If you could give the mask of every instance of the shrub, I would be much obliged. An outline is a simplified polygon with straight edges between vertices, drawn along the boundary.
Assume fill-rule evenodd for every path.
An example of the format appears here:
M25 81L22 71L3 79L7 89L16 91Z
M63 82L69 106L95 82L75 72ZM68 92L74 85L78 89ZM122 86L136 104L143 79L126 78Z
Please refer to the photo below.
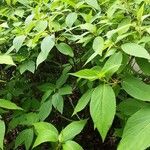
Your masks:
M0 3L0 48L1 52L0 57L0 80L1 84L0 91L0 149L16 149L20 146L25 149L44 149L45 145L50 149L76 150L89 149L96 149L93 143L92 148L88 147L88 143L85 135L88 131L89 125L93 130L88 135L99 134L98 139L105 143L110 138L116 141L114 143L118 150L144 150L150 146L150 84L150 61L150 4L150 0L55 0L2 0ZM82 144L81 139L85 141L86 144Z

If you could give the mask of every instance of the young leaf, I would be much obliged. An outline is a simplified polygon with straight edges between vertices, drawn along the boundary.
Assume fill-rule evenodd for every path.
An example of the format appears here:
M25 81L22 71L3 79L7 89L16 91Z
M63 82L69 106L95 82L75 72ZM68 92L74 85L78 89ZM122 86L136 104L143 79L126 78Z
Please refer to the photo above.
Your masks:
M147 149L150 145L149 139L150 131L150 110L148 106L147 108L143 108L131 116L128 120L125 126L123 133L122 139L118 147L118 150L122 150L126 149L131 150L135 149L135 146L137 150L142 150Z
M73 141L70 140L66 142L63 144L63 150L83 150L83 148L77 143Z
M77 19L77 13L73 12L73 13L68 14L65 21L66 21L66 23L68 27L72 27L72 26L75 22Z
M98 77L99 71L91 69L83 69L85 70L81 70L75 73L71 73L71 75L81 78L85 79L92 80L92 81L98 79Z
M55 35L49 36L50 35L46 36L43 40L41 44L41 51L38 56L37 59L36 64L38 68L38 65L42 63L42 62L46 60L49 53L54 46L55 45L54 36Z
M85 125L87 121L88 120L82 120L78 121L75 121L71 123L66 127L62 130L59 136L59 141L61 142L65 142L72 139L81 132Z
M14 103L8 100L2 99L0 99L0 107L5 109L16 110L24 110L20 107L19 107Z
M100 11L101 10L97 0L85 0L86 3L96 9Z
M126 53L132 56L139 57L147 59L150 59L150 55L149 54L145 48L135 43L125 43L127 44L123 44L121 47L125 53Z
M74 55L73 51L71 47L65 43L61 43L56 46L57 48L62 54L67 55L71 57L75 56Z
M35 30L38 32L42 32L46 30L44 29L46 29L48 24L46 20L42 20L38 22L37 23L37 24L35 28Z
M16 37L15 37L13 41L13 45L16 50L16 52L18 52L20 48L21 48L26 37L25 35L21 35Z
M74 110L73 115L84 109L89 102L90 101L93 90L94 89L91 89L89 90L85 93L83 95L78 101L78 102Z
M33 129L28 129L24 130L18 134L18 135L15 141L15 149L17 149L17 147L24 143L26 148L26 150L29 150L31 146L33 139L34 136Z
M99 36L95 38L93 42L93 48L96 53L100 55L102 55L102 51L104 47L104 39L101 37Z
M137 78L136 78L132 76L128 76L130 77L126 77L123 81L122 86L125 91L130 95L135 98L139 100L146 101L150 101L150 93L149 95L150 91L150 85L148 85L143 82Z
M100 86L96 87L92 94L90 105L90 113L95 126L98 130L101 135L103 141L104 141L108 131L113 121L115 115L116 109L116 105L115 94L113 90L110 86L105 84L101 84Z
M33 124L35 129L37 133L37 137L33 146L33 148L41 144L41 143L48 142L57 142L58 140L58 132L56 128L51 124L46 122L37 122L39 123L35 123Z
M15 64L13 61L12 57L8 55L4 54L2 54L4 55L0 54L0 64L12 65L16 65Z
M0 149L4 150L3 149L3 145L5 132L5 125L4 121L0 120Z

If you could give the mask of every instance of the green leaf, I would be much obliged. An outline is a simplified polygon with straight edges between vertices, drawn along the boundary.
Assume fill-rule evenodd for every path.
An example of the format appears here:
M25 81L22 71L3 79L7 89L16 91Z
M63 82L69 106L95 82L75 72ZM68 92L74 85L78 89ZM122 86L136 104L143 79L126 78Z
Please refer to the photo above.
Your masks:
M52 103L55 109L57 110L62 114L63 113L64 103L63 97L58 93L55 93L52 97Z
M15 37L13 41L13 45L16 50L16 52L18 52L22 46L24 41L25 41L26 36L25 35L22 35Z
M101 10L97 0L85 0L86 3L96 9L100 11Z
M92 81L98 79L98 77L99 71L92 69L83 69L85 70L81 70L75 73L70 73L71 75L81 78L85 79L92 80Z
M40 121L44 121L50 114L52 109L52 104L51 99L47 100L46 102L42 103L39 109L39 113L38 113Z
M11 102L11 101L3 99L0 99L0 107L5 109L16 110L24 110L22 108L17 106L16 104Z
M35 62L31 60L32 61L27 61L20 65L19 68L21 74L22 74L27 71L29 71L33 73L34 73L35 69Z
M51 124L46 122L37 122L39 123L35 123L33 124L35 129L37 133L37 137L33 146L33 148L41 144L41 143L48 142L57 142L58 140L58 132L56 128Z
M150 105L144 102L136 100L137 99L128 98L130 99L124 100L117 106L117 110L123 114L127 116L130 116L140 110L140 109L149 105L150 108Z
M89 102L90 101L93 90L94 89L91 89L89 90L83 94L81 98L79 99L77 104L74 110L73 115L84 109Z
M67 85L63 87L58 90L58 93L61 95L67 95L72 94L72 87Z
M15 141L15 149L17 149L17 147L24 143L26 148L26 150L29 150L33 141L34 133L33 134L33 129L26 129L24 130L18 134L18 135Z
M0 149L4 150L3 149L3 145L5 132L5 125L4 121L0 120Z
M55 40L54 35L50 36L48 36L50 35L46 36L43 40L41 44L41 51L38 56L37 59L36 64L38 68L39 63L40 64L47 59L49 53L54 46L55 44Z
M122 61L122 54L123 53L120 52L116 53L111 56L110 57L106 62L104 66L99 74L100 78L102 75L102 77L105 76L109 78L110 77L118 70L121 65Z
M82 120L78 121L75 121L71 123L66 127L62 130L59 136L60 143L61 142L65 142L72 139L81 132L85 125L87 121L88 120Z
M38 22L37 23L37 24L35 28L35 29L37 32L41 32L45 31L46 27L47 29L48 24L46 20L42 20Z
M63 150L83 150L83 148L77 143L73 141L69 140L70 141L65 142L65 144L63 144Z
M126 77L123 81L122 86L125 91L130 95L135 98L139 100L146 101L150 101L150 93L149 95L150 91L150 85L148 85L143 82L139 79L132 76L128 76L130 77Z
M116 105L115 94L111 86L104 84L99 85L101 86L96 87L92 94L90 105L90 113L95 126L98 130L101 135L103 141L105 140L107 133L113 121L115 115L116 109Z
M77 19L77 13L73 12L74 13L69 13L66 18L66 20L65 20L68 27L72 27L72 26L75 22Z
M141 58L136 58L136 61L138 65L142 71L145 75L150 75L150 64L149 60L148 60Z
M125 43L127 44L123 44L121 47L125 53L126 53L132 56L139 57L147 59L150 59L150 55L149 54L145 48L135 43Z
M13 61L12 57L8 55L4 54L2 54L4 55L0 54L0 64L12 65L16 65L15 64Z
M96 53L100 55L102 55L102 51L104 47L104 39L101 37L99 36L95 38L93 42L93 48Z
M136 150L142 150L147 149L150 145L149 137L150 133L150 111L149 106L148 108L144 108L140 110L131 116L128 120L125 126L123 133L122 139L118 147L118 150L126 150L124 149L132 150L136 148Z
M56 46L57 48L62 54L67 55L71 57L75 56L74 55L72 48L67 44L65 43L61 43Z

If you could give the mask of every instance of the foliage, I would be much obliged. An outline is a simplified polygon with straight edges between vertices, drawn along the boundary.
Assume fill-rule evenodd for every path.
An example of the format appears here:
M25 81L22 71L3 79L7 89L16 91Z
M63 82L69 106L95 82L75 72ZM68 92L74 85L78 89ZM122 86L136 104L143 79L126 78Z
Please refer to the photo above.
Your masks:
M150 66L150 0L45 0L2 0L0 4L0 81L1 85L0 90L0 149L16 149L20 146L27 150L32 149L43 149L47 145L49 149L64 150L81 150L85 148L78 139L82 134L87 126L92 126L94 134L99 133L99 138L104 142L110 137L114 137L118 144L118 150L122 150L126 149L131 150L135 149L139 150L143 150L150 147L150 107L149 103L150 99ZM15 139L9 141L7 137L16 131ZM85 142L87 137L84 137Z

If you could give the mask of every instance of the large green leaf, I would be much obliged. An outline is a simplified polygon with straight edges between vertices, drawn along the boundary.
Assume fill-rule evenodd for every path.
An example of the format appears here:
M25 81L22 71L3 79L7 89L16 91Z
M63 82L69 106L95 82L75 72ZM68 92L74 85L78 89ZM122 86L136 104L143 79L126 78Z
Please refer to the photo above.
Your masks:
M77 143L73 141L69 140L70 141L65 142L65 144L63 144L63 150L83 150L83 148Z
M81 132L85 125L87 121L88 120L81 120L79 121L75 121L71 123L66 127L62 130L59 136L60 142L64 142L72 139Z
M143 150L149 147L150 145L150 112L150 107L146 108L144 108L140 110L131 116L128 120L125 126L123 133L122 139L118 147L118 150L126 150L124 149L131 150L135 149L138 150Z
M35 129L37 133L37 137L33 146L33 148L41 144L41 143L48 142L57 142L58 140L58 132L56 128L51 124L46 122L37 122L39 123L35 123L33 124Z
M55 40L54 35L50 36L48 36L50 35L46 36L43 40L41 44L41 51L38 56L37 59L36 64L37 66L47 59L49 53L54 46L55 44Z
M19 107L14 103L8 100L2 99L0 99L0 107L5 109L16 110L24 110L20 107Z
M16 65L15 64L13 61L12 57L8 55L4 54L2 54L4 55L0 54L0 64L12 65Z
M90 101L93 90L92 88L91 90L89 90L83 94L83 96L79 99L77 104L74 110L73 115L80 111L84 109L89 102Z
M90 113L95 126L98 130L101 135L101 136L103 140L104 141L108 131L113 121L115 115L116 109L116 105L115 94L113 90L110 86L105 84L102 84L95 88L95 89L92 94L90 105Z
M3 149L3 145L5 132L5 123L4 122L0 120L0 149L4 150Z
M122 86L125 91L130 95L135 98L143 101L150 101L150 93L149 95L150 91L150 85L148 85L143 82L139 79L132 76L128 76L130 77L126 77L123 81Z
M123 44L121 47L125 53L126 53L132 56L139 57L143 58L150 59L150 56L146 49L140 45L139 45L135 43L125 43L127 44Z

